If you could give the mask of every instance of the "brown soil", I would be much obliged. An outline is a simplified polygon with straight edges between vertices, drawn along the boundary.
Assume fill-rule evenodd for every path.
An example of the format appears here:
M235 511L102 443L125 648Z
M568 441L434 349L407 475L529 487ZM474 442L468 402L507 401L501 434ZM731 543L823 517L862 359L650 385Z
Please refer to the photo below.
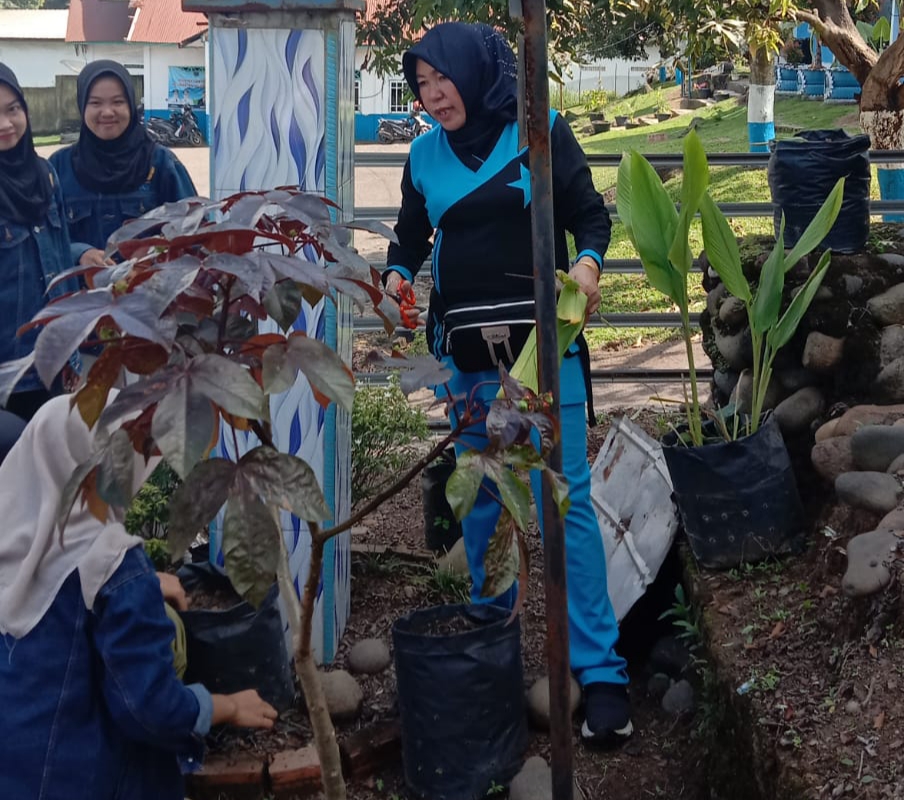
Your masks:
M833 497L827 486L806 487L811 530L804 555L722 573L697 571L686 549L676 571L657 581L659 594L622 624L622 647L629 661L635 736L620 752L600 753L586 749L579 740L580 715L573 730L575 778L587 800L637 800L660 797L691 800L904 799L904 699L904 635L895 586L878 599L851 600L839 593L847 539L874 526L877 518L824 504ZM461 600L462 588L437 579L424 546L420 486L417 481L365 521L366 531L354 540L351 617L334 666L344 669L350 644L367 637L389 638L393 621L414 609ZM671 718L647 692L649 645L669 627L655 618L671 604L675 583L682 579L682 568L704 638L695 652L697 707L693 717ZM545 616L541 543L535 529L528 536L531 558L529 591L522 618L522 644L526 686L545 673ZM340 740L372 722L397 716L394 668L361 680L366 705L361 720L337 727ZM215 739L211 747L246 748L269 753L279 746L296 747L311 741L303 713L284 714L273 733ZM349 784L349 797L358 800L408 799L400 765L388 765L376 775ZM532 731L527 755L550 757L548 734ZM659 415L650 411L630 411L628 415L656 436ZM596 455L606 433L605 423L591 432L590 459Z
M206 587L199 586L185 590L189 601L189 609L194 610L213 610L217 611L230 609L242 602L242 598L230 586L218 587Z

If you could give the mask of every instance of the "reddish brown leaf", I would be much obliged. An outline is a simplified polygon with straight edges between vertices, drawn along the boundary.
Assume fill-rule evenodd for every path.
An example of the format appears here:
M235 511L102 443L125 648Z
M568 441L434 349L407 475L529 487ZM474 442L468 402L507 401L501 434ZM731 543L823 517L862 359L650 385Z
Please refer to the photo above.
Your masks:
M169 356L166 350L159 345L131 337L126 337L118 347L121 353L122 366L135 374L144 375L150 374L161 368L167 363Z
M822 590L821 589L820 596L822 599L826 599L827 597L834 596L838 594L838 590L836 588L826 584Z
M119 347L109 347L104 350L92 366L88 374L86 383L74 397L72 402L77 405L82 418L90 429L94 427L106 404L109 391L121 374L123 349Z
M874 730L882 730L884 726L885 722L885 711L883 710L876 715L873 720L873 726Z
M770 639L775 639L781 636L785 632L786 626L782 621L778 621L775 625L771 632L769 636Z

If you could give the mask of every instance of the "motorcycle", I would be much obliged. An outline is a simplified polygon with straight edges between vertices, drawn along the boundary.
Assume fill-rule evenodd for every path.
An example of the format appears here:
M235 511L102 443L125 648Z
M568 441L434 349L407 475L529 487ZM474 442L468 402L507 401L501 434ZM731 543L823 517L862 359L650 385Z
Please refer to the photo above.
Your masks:
M153 117L148 120L146 126L149 134L158 143L169 146L181 144L188 144L192 146L200 146L204 144L204 138L190 105L184 105L181 110L173 110L168 120L157 117Z
M403 120L379 118L377 132L378 140L383 143L408 142L432 129L432 125L423 120L417 113Z

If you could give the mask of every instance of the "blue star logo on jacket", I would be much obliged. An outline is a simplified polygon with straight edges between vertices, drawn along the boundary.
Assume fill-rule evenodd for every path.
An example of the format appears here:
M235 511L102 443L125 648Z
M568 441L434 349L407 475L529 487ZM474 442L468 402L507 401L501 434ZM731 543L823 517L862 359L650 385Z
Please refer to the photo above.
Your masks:
M510 187L521 190L524 194L523 207L527 208L531 201L531 192L530 175L529 171L523 164L519 164L520 172L520 179L506 185Z

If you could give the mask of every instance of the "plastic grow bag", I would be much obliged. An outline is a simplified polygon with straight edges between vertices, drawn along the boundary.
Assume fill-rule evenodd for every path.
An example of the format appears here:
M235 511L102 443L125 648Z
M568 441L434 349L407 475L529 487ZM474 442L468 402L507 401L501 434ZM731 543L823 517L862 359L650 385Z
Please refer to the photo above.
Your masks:
M768 166L768 180L775 209L774 222L776 236L779 231L782 212L785 216L784 242L787 249L795 245L839 179L846 178L842 207L836 222L820 246L839 252L860 252L863 248L869 235L869 201L871 176L869 155L870 139L867 135L850 136L841 129L804 131L792 139L774 141L770 145L772 151Z
M461 523L455 518L446 496L446 487L448 480L455 468L456 462L453 448L448 448L433 463L424 470L421 477L423 508L426 546L435 553L447 553L462 535Z
M294 678L278 601L278 589L275 584L257 610L244 600L225 610L189 610L181 613L186 632L188 659L185 683L200 682L213 693L227 694L255 688L261 696L280 711L290 708L295 700ZM195 586L215 589L230 585L227 577L218 573L208 564L190 564L181 568L177 574L188 592Z
M695 558L703 567L723 569L761 560L769 556L799 551L803 541L803 512L790 459L776 419L771 414L754 434L735 440L687 447L677 442L677 435L673 432L663 438L663 451L671 478L681 520ZM714 423L704 425L704 434L715 435Z
M425 800L477 800L485 797L493 782L506 785L520 769L527 744L527 735L519 618L506 625L510 610L492 605L444 605L414 612L396 621L392 630L400 712L403 763L406 783L416 796ZM462 617L474 627L459 633L438 633L434 630Z

